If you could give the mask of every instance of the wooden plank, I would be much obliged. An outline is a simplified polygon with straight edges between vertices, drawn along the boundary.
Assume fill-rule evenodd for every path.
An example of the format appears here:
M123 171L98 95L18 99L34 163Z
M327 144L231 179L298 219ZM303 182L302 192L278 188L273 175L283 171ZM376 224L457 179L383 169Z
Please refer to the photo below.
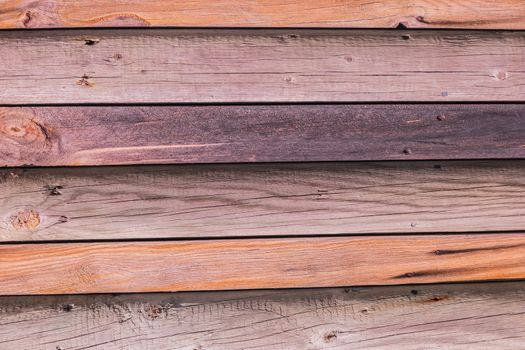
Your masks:
M525 158L524 136L525 130L525 104L417 105L382 105L269 105L231 106L58 107L0 107L0 166L40 165L44 166L100 165L164 163L322 161L431 159Z
M525 278L525 233L506 234L432 235L301 238L211 240L144 242L14 244L0 245L0 294L4 295L184 291L246 289L324 287L354 285L383 285L521 279Z
M415 28L467 28L490 29L525 29L525 10L520 0L456 0L452 2L443 0L414 0L410 1L386 0L372 2L364 0L289 0L285 2L278 0L261 0L253 1L231 0L218 0L211 2L199 0L188 1L160 0L146 2L138 0L106 0L98 1L66 0L45 0L41 1L21 0L2 0L0 4L0 28L39 28L62 27L119 26L178 26L229 27L334 27L365 28L394 28L400 26Z
M524 230L525 202L525 163L520 161L493 161L457 162L328 163L296 164L149 166L125 167L0 169L0 241L68 240L203 237L385 233L468 232Z
M23 349L44 350L53 349L136 350L205 349L228 350L261 349L265 350L284 349L296 350L345 348L358 349L404 349L411 350L444 348L449 349L518 349L523 347L525 322L525 284L521 282L504 283L437 285L296 290L124 295L110 295L11 297L0 297L0 344L7 349Z
M288 30L284 29L251 30L171 29L129 30L26 31L6 31L0 38L0 77L0 104L149 103L304 102L439 101L523 101L525 94L525 72L522 67L525 54L525 32L453 31Z

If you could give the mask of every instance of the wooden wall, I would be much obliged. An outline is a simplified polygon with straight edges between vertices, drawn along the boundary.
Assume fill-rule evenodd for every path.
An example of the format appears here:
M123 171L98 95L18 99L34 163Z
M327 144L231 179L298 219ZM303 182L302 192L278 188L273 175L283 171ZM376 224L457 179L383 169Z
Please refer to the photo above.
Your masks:
M524 332L525 218L525 7L520 0L380 0L147 1L129 0L0 0L0 349L192 349L466 349L517 349L525 347Z

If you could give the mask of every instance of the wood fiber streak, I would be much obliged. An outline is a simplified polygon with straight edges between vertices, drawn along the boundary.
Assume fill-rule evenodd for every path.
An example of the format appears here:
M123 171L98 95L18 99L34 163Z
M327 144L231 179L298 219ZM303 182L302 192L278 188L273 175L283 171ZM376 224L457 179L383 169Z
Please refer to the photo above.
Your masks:
M525 91L525 32L483 31L302 30L282 29L242 30L183 29L116 30L6 31L0 37L0 104L14 105L33 104L132 103L322 102L495 101L524 101Z
M193 0L182 1L166 0L143 1L139 0L103 0L99 1L67 0L1 0L0 5L0 28L44 28L67 27L120 26L167 26L240 27L338 27L361 28L394 28L400 25L412 28L460 28L483 29L525 29L525 9L521 0L383 0L379 1L359 0L260 0L254 1L232 0L217 0L213 1Z
M520 161L453 161L437 162L334 163L208 165L64 168L0 169L0 241L16 241L118 239L185 237L267 236L271 235L395 233L462 232L524 230L525 202L525 163Z
M71 107L0 107L0 166L60 166L171 163L211 163L311 161L392 160L437 159L525 158L525 104L455 105L398 105L288 105L215 106Z
M356 285L380 285L521 279L525 278L525 234L489 234L405 236L346 237L216 240L161 242L61 243L0 245L0 294L7 295L183 291L282 288L325 287Z
M525 322L525 285L521 282L448 285L430 285L393 287L341 288L326 289L163 294L9 297L0 297L0 344L6 348L35 350L87 348L97 350L171 350L175 348L188 349L234 350L257 349L268 350L281 349L300 350L329 349L399 349L414 350L444 348L449 349L517 349L523 346Z

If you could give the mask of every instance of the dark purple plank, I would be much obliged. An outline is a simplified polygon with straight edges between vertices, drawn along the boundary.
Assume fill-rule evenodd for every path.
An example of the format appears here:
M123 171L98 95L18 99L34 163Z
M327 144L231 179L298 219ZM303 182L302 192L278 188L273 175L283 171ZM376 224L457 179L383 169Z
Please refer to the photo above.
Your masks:
M125 106L77 107L0 107L0 166L36 165L41 166L176 163L329 161L444 159L525 158L525 104L494 104L402 105L285 105L231 106L158 106L136 107Z

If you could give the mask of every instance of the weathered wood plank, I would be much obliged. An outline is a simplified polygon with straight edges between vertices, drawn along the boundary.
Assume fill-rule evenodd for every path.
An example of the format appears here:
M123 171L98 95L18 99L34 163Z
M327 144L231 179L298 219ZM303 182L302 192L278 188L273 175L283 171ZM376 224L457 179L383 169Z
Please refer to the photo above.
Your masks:
M209 165L63 168L0 169L0 241L117 239L187 237L262 236L272 235L451 232L524 230L525 202L525 163L520 161L339 163Z
M449 101L525 101L525 71L523 65L525 54L525 32L459 31L391 31L305 30L248 30L172 29L116 30L25 31L6 31L0 38L0 104L147 103L284 102Z
M338 27L363 28L392 28L400 25L413 28L456 28L501 29L525 29L525 10L520 0L457 0L453 1L439 0L385 0L377 1L355 0L270 0L245 1L241 0L218 0L211 2L200 0L181 1L167 0L144 1L138 0L104 0L95 2L82 0L43 0L39 1L23 0L1 0L0 5L0 28L88 27L93 26L150 26L259 27Z
M239 106L51 107L0 107L0 166L38 165L42 166L101 165L163 163L180 163L322 161L434 159L525 158L525 104L458 105L454 104L438 105L382 105L261 105Z
M301 238L287 238L138 242L76 243L18 244L0 245L0 294L8 295L184 291L281 288L326 287L353 285L381 285L521 279L525 278L525 233L503 234L432 235Z
M521 282L505 283L352 288L303 290L121 295L52 296L39 297L0 297L0 344L7 349L46 350L50 349L137 350L208 349L214 350L275 349L303 350L308 349L400 349L413 350L442 348L451 349L518 349L524 346L525 310L525 284Z

